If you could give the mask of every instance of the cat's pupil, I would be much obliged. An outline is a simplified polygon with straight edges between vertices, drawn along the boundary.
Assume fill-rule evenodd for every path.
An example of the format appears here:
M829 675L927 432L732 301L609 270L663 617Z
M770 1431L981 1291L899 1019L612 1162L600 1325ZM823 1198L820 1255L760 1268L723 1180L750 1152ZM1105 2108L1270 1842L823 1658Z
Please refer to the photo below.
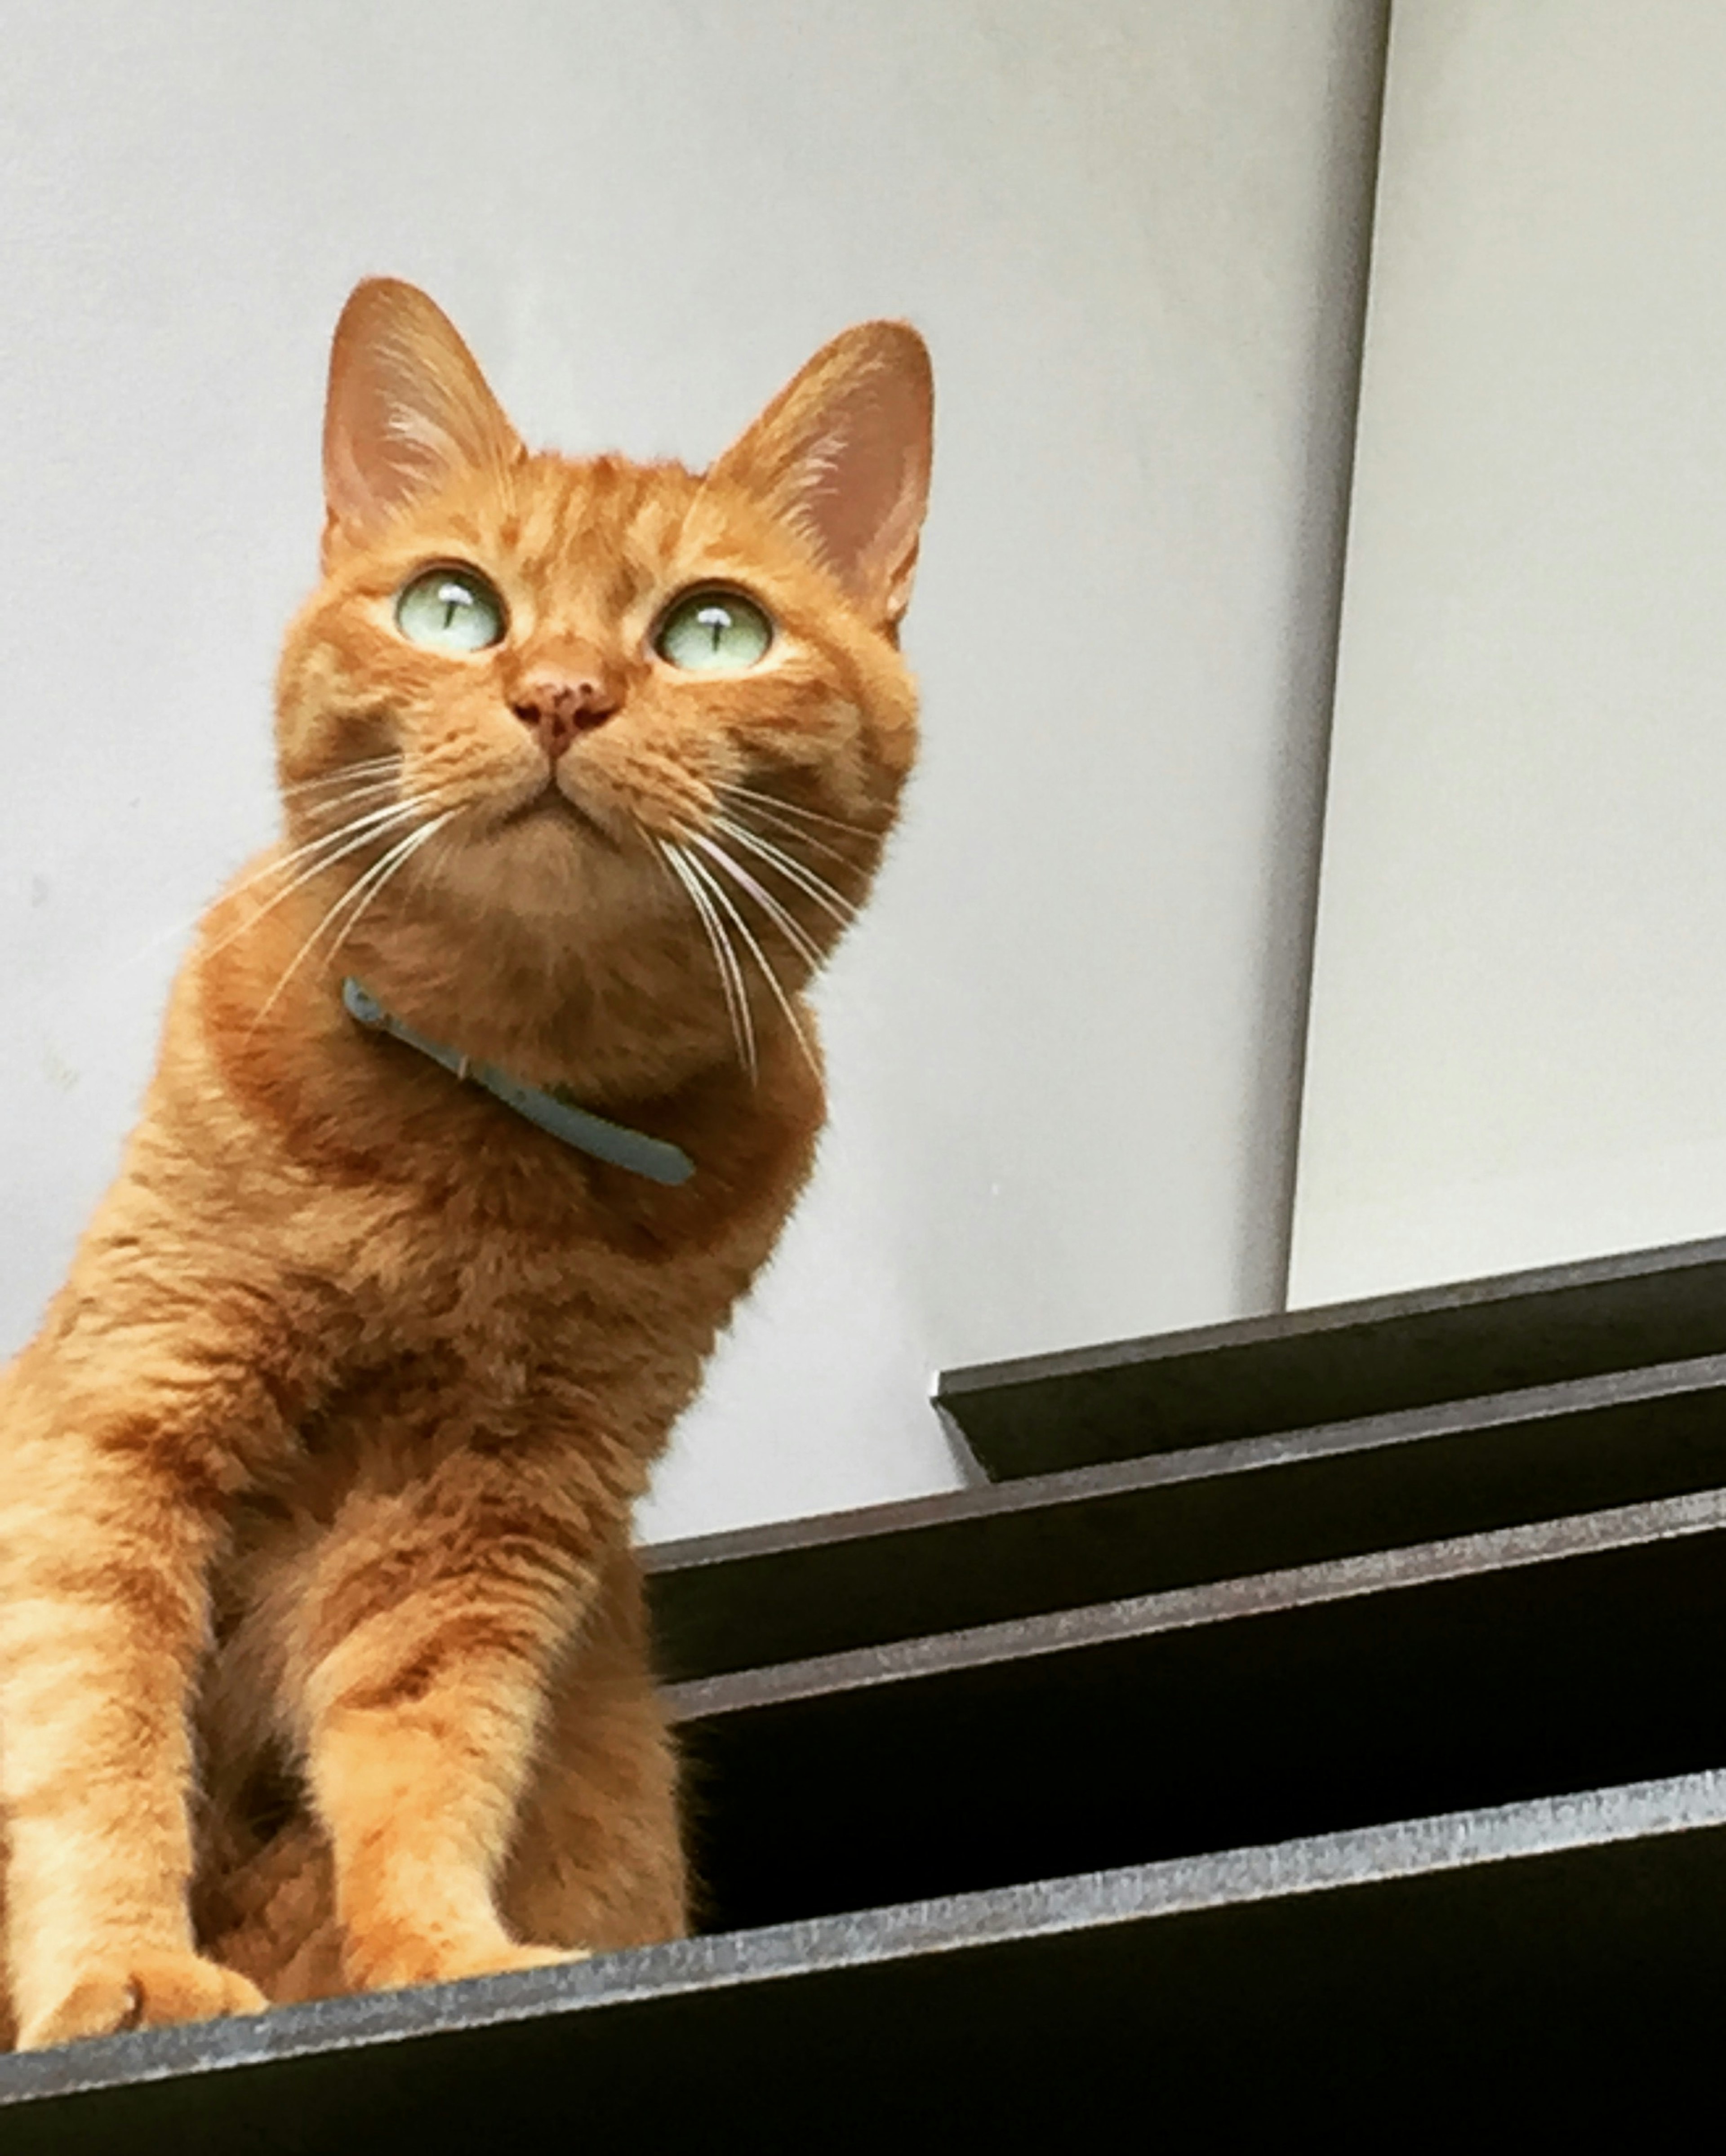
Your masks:
M454 652L477 651L500 640L506 627L506 608L494 588L476 574L431 569L410 580L398 594L395 608L396 624L408 640Z
M773 624L763 609L746 596L711 592L686 594L670 608L655 639L655 649L673 665L700 671L743 671L760 660L773 642Z

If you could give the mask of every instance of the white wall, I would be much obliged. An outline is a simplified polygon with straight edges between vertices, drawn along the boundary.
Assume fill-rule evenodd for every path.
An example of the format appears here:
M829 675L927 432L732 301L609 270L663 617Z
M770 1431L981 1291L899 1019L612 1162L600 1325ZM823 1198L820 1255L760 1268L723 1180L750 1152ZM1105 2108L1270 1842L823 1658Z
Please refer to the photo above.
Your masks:
M1302 1303L1726 1231L1726 13L1715 0L1428 0L1395 8L1326 839L1292 1293Z
M662 1536L936 1488L956 1471L924 1399L932 1368L1262 1309L1280 1292L1336 554L1381 10L1369 0L304 0L272 11L211 0L13 2L0 78L0 426L6 635L0 639L1 1351L27 1336L115 1159L184 927L223 874L270 832L266 690L279 629L314 571L318 408L327 333L353 279L381 270L423 282L460 322L530 438L708 458L822 339L871 312L915 317L935 347L939 393L936 501L908 645L925 684L928 755L880 900L825 993L835 1113L818 1183L682 1436L645 1523Z

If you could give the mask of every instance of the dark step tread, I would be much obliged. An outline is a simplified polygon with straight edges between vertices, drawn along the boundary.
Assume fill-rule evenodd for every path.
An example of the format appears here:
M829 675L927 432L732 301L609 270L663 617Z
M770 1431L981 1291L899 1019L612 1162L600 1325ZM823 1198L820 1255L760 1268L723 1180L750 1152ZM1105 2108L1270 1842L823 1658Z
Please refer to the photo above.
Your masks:
M1422 1544L1375 1550L1318 1563L913 1638L876 1647L751 1668L660 1688L676 1722L704 1721L776 1704L864 1691L1219 1624L1231 1624L1365 1596L1375 1596L1726 1531L1726 1488L1714 1488L1585 1515L1567 1515Z
M1713 1357L1234 1441L652 1548L645 1552L661 1674L685 1681L1360 1553L1672 1496L1726 1483L1726 1357Z
M992 1478L1054 1472L1160 1450L1180 1449L1726 1352L1726 1238L1708 1240L946 1373L937 1381L936 1405Z
M714 1927L732 1930L1393 1820L1695 1771L1726 1762L1726 1696L1718 1681L1718 1640L1726 1636L1726 1491L1713 1491L696 1681L670 1688L688 1769L696 1861Z
M359 2147L426 2156L531 2133L700 2133L703 2145L865 2147L886 2129L950 2121L1024 2128L1047 2116L1071 2127L1133 2102L1287 2121L1291 2102L1407 2092L1436 2076L1477 2092L1487 2073L1534 2095L1556 2068L1585 2069L1590 2102L1614 2064L1631 2081L1658 2064L1672 2085L1713 2076L1716 2006L1726 1967L1726 1773L1709 1772L967 1895L611 1956L582 1967L279 2010L258 2019L126 2036L0 2062L8 2156L131 2152L173 2137L275 2156Z

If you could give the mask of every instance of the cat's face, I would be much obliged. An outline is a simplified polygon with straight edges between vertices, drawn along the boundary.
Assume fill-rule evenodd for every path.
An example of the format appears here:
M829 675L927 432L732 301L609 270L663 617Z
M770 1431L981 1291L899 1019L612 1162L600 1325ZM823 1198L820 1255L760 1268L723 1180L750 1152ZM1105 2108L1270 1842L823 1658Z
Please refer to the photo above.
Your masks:
M901 325L865 325L829 346L705 477L677 466L528 454L513 434L452 328L412 287L361 286L336 334L325 452L329 506L324 583L291 629L280 673L279 759L291 839L347 876L355 918L418 901L472 927L604 942L676 920L701 966L747 974L765 963L786 989L804 979L864 893L914 750L914 693L896 648L927 485L929 382L922 343Z

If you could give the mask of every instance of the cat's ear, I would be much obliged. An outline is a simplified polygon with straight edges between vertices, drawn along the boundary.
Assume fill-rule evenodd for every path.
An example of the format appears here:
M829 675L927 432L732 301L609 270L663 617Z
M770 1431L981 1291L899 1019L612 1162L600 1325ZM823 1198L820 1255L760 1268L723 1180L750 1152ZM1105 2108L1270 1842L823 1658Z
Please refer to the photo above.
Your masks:
M874 321L846 331L817 353L715 465L713 475L742 488L797 529L871 618L891 629L908 603L928 490L932 456L932 379L927 350L919 335L904 322Z
M440 488L460 470L503 470L524 452L460 334L434 303L417 288L395 280L375 279L357 285L343 309L332 341L323 444L325 485L330 529L362 540L382 526L408 501Z

